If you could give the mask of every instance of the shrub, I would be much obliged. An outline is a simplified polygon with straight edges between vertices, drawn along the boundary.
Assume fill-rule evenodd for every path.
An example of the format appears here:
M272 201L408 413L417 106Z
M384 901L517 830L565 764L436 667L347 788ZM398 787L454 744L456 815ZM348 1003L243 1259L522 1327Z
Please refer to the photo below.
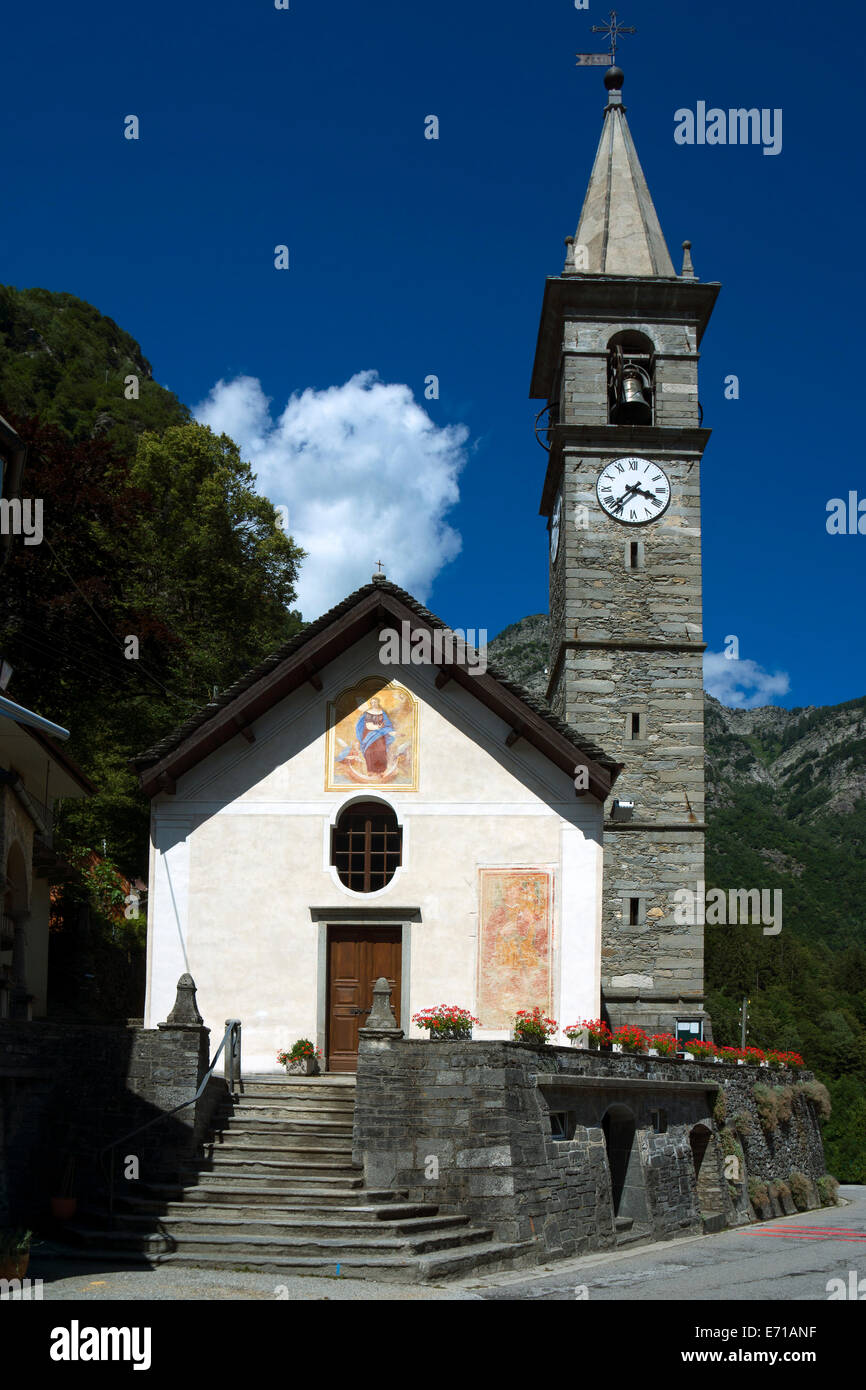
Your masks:
M797 1083L796 1090L814 1104L818 1110L821 1119L827 1121L830 1117L832 1108L829 1091L826 1086L815 1080Z
M789 1086L773 1087L777 1125L789 1122L793 1112L793 1088Z
M720 1088L715 1101L713 1112L713 1118L718 1127L724 1124L727 1114L727 1102L724 1090Z
M733 1117L732 1124L735 1131L743 1138L747 1139L752 1136L754 1129L753 1117L749 1111L740 1111Z
M810 1186L808 1178L801 1172L794 1170L789 1174L789 1184L792 1197L798 1211L804 1211L809 1208L810 1194Z
M14 1229L2 1229L0 1233L0 1258L25 1254L30 1248L32 1232L28 1230Z
M775 1195L780 1205L784 1208L785 1202L792 1200L792 1193L788 1184L782 1181L775 1183Z
M756 1082L752 1089L758 1113L759 1121L764 1132L769 1135L776 1129L776 1108L773 1090L769 1087Z
M793 1110L793 1088L784 1086L770 1087L757 1083L753 1087L753 1093L757 1106L760 1123L766 1134L771 1134L781 1125L790 1121Z
M837 1205L838 1200L838 1195L839 1183L833 1176L826 1174L818 1179L817 1186L819 1196L823 1206Z
M748 1191L750 1200L755 1207L762 1207L768 1205L770 1200L767 1185L757 1178L750 1178L748 1182Z

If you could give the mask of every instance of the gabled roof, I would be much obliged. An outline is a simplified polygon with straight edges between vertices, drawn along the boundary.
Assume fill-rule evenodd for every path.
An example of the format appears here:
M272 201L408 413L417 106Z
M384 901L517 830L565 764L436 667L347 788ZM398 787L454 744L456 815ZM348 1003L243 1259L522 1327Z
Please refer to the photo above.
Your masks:
M449 630L445 623L385 577L378 577L349 596L258 665L162 740L132 760L145 792L151 797L162 791L173 793L176 779L235 736L244 733L254 721L281 700L308 682L318 689L323 688L318 672L365 635L384 626L409 622L411 629ZM454 680L478 698L510 726L509 744L522 736L570 776L578 764L588 767L590 793L604 801L622 766L558 718L546 703L509 679L505 672L491 665L482 676L465 663L456 662L441 666L436 684Z

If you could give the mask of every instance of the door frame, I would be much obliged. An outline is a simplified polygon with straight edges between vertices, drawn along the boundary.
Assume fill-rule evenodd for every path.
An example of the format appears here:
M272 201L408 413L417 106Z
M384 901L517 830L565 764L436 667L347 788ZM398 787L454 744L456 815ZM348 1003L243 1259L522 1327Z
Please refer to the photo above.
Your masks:
M321 1048L326 1064L328 1060L325 1052L328 1022L328 929L330 925L352 927L401 927L401 1017L397 1022L404 1032L409 1034L411 1019L410 1010L411 956L412 926L421 921L420 907L401 908L311 907L310 912L318 931L317 960L316 1046Z

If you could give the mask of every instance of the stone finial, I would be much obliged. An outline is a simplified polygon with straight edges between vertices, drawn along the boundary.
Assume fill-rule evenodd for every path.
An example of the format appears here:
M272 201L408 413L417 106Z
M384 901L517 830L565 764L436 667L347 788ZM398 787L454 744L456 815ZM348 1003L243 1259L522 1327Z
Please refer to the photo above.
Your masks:
M387 1035L395 1037L403 1037L403 1032L398 1025L391 1004L391 987L385 977L379 977L373 989L373 1004L365 1025L358 1031L363 1035Z
M185 973L179 978L175 1003L164 1024L158 1026L183 1027L200 1027L203 1023L203 1019L197 1008L196 997L196 987L191 974Z
M683 242L683 250L684 254L682 270L681 269L680 278L696 278L691 255L692 242L687 240Z

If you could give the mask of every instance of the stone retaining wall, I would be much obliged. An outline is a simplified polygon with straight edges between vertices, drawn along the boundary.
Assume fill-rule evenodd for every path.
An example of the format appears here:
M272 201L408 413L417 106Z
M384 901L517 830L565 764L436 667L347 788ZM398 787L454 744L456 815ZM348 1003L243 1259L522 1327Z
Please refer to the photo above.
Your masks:
M0 1224L37 1225L45 1219L49 1196L58 1195L58 1185L67 1154L75 1157L74 1195L81 1199L105 1200L104 1175L97 1156L102 1147L193 1096L207 1070L209 1031L202 1027L108 1027L0 1021ZM211 1112L225 1090L224 1084L213 1079L200 1101L130 1140L116 1160L117 1187L122 1186L123 1159L129 1154L137 1155L142 1179L171 1174L195 1152L206 1133Z
M659 1239L737 1224L750 1219L747 1178L784 1179L795 1168L814 1181L824 1172L823 1151L814 1106L798 1091L791 1121L769 1140L761 1129L751 1088L755 1081L792 1087L810 1074L612 1054L502 1042L432 1042L401 1039L377 1039L360 1043L353 1152L371 1186L408 1190L411 1201L426 1200L492 1228L499 1240L533 1242L533 1257L542 1260L613 1247L625 1235ZM725 1165L738 1136L721 1114L720 1090L728 1117L750 1117L738 1183L729 1183Z

